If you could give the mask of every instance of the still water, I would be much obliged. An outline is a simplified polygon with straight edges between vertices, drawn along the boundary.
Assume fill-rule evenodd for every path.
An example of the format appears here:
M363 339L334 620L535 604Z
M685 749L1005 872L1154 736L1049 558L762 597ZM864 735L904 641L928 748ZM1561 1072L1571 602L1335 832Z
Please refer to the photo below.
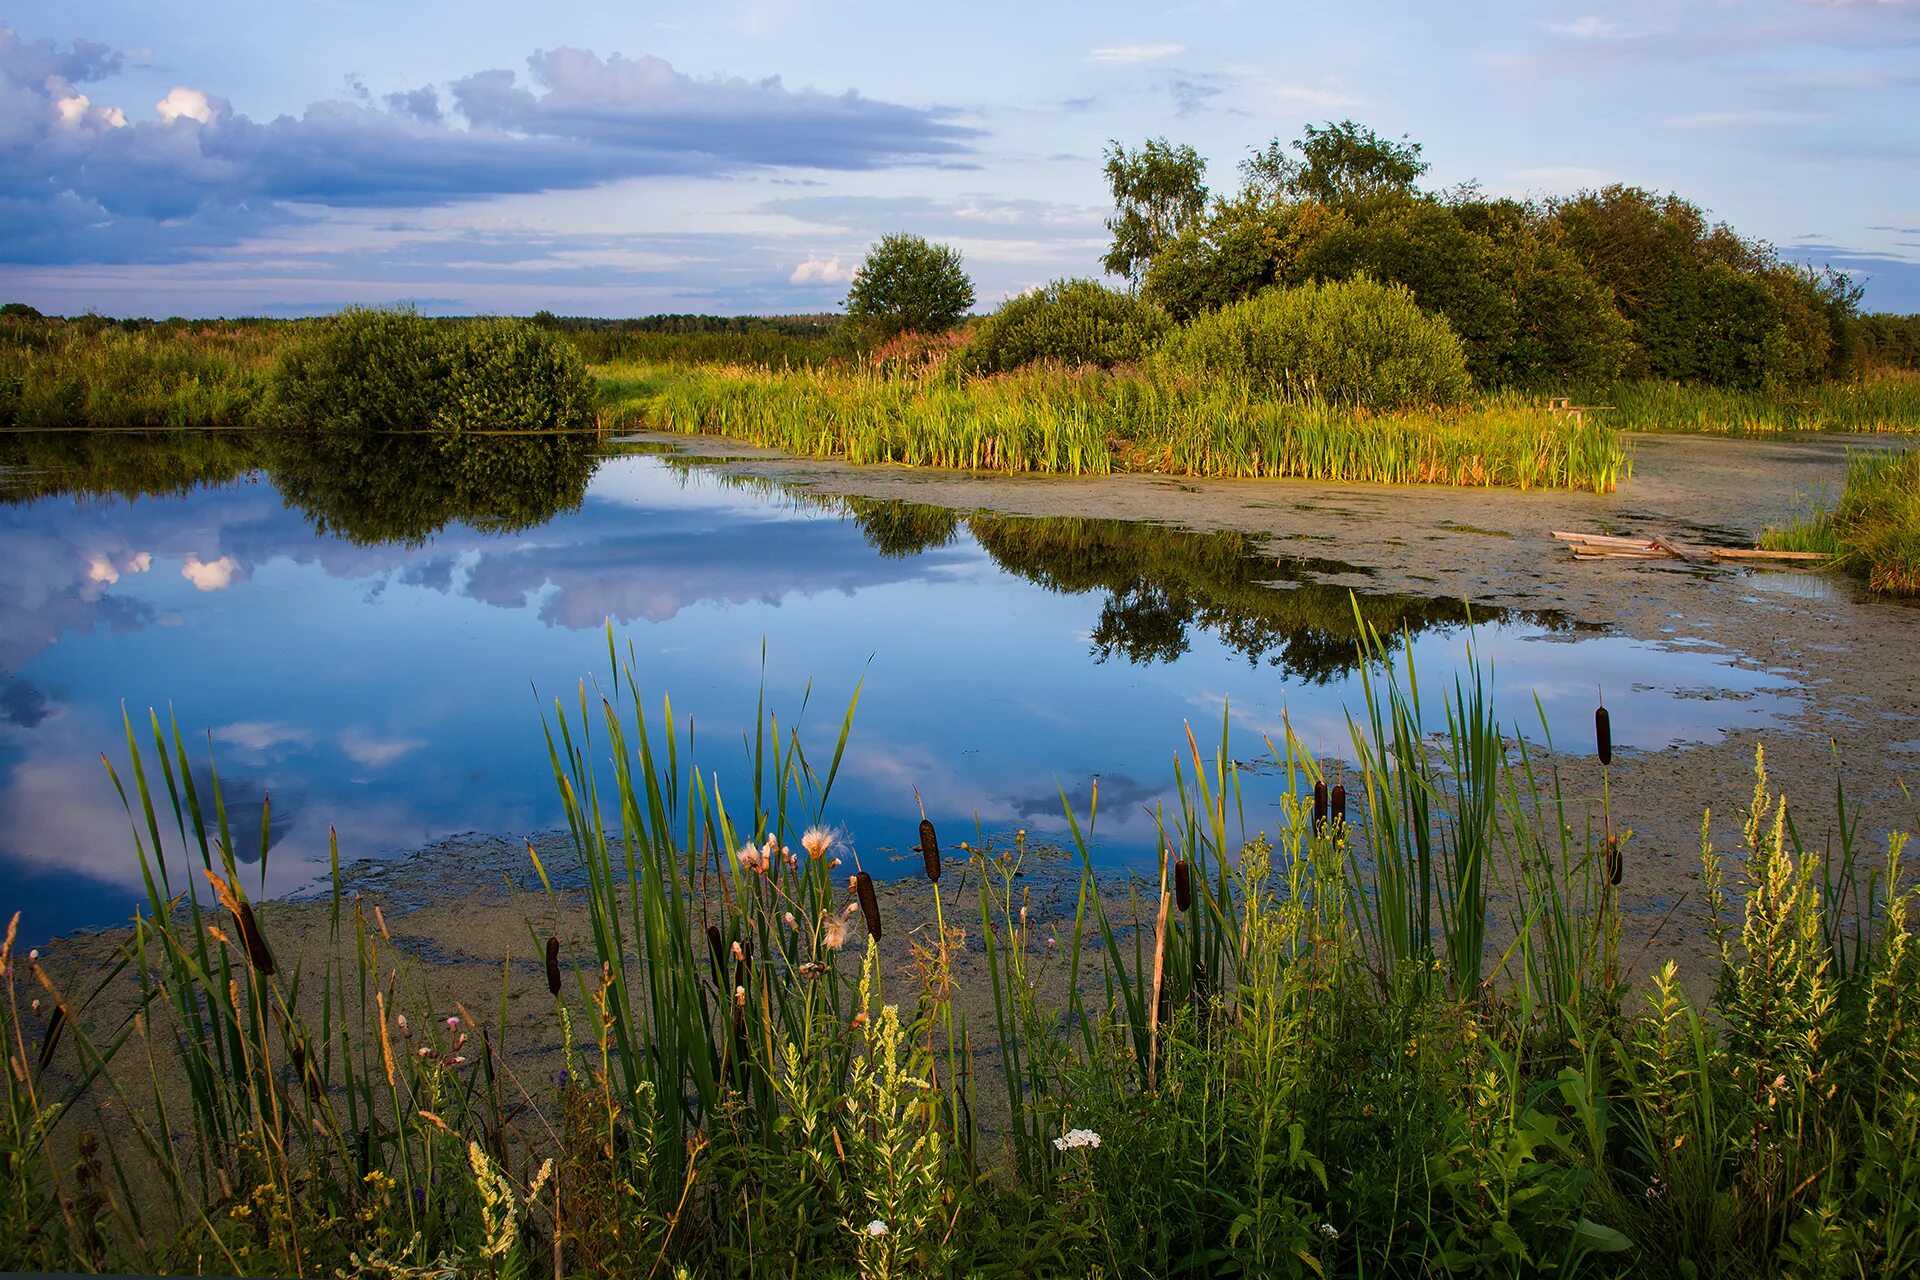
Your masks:
M1262 759L1286 716L1309 749L1336 754L1349 739L1344 709L1362 707L1348 592L1317 579L1346 565L1279 559L1250 538L1097 520L1036 520L835 498L738 479L636 446L581 438L339 441L119 433L0 437L0 911L20 907L27 940L125 920L142 892L127 819L100 760L125 761L122 707L143 727L148 707L176 717L197 758L216 760L241 849L258 864L260 801L271 795L267 891L298 889L325 867L330 825L346 859L402 853L461 832L527 835L560 822L540 710L608 671L606 625L634 649L641 684L691 716L704 769L741 776L758 694L789 723L813 688L801 729L815 758L828 756L855 682L866 681L829 814L876 868L915 839L916 791L949 840L1018 827L1064 840L1060 789L1084 803L1092 778L1101 780L1100 858L1119 864L1146 856L1186 722L1215 742L1229 708L1236 756ZM1587 746L1596 687L1604 689L1621 746L1650 751L1793 715L1800 699L1786 681L1703 644L1650 645L1581 628L1558 616L1475 613L1475 651L1492 662L1501 714L1538 737L1537 694L1559 745ZM1363 593L1362 608L1379 628L1407 633L1430 697L1462 662L1469 638L1461 602ZM1265 777L1249 786L1248 822L1270 825L1261 792L1279 785Z

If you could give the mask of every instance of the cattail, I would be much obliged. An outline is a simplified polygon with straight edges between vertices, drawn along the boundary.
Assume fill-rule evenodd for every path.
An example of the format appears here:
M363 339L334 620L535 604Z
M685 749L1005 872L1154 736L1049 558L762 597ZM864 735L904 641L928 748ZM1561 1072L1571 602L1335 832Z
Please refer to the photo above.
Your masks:
M736 942L733 946L733 953L736 960L735 983L737 988L742 994L751 972L752 941L745 942Z
M726 956L726 948L722 938L721 932L717 925L709 924L707 928L707 935L716 975L716 982L718 974L724 971Z
M1176 904L1182 913L1190 912L1192 896L1190 865L1183 859L1176 859L1174 865L1174 881Z
M923 855L927 877L932 882L937 883L940 877L941 867L941 859L934 826L929 819L923 818L919 824L920 850Z
M870 876L862 870L855 876L855 887L861 911L864 916L869 935L876 941L882 937L881 919L877 899Z
M257 925L251 903L242 901L237 904L235 917L249 961L256 973L266 977L275 973L275 963L267 944Z
M1603 766L1610 766L1613 753L1609 711L1602 705L1595 710L1595 728L1599 759Z
M67 1014L66 1006L62 1002L56 1006L49 1022L38 1057L38 1066L41 1071L45 1071L52 1059L62 1034Z
M1343 824L1346 820L1346 805L1347 797L1346 790L1343 784L1336 784L1331 790L1331 815L1334 821Z
M1323 780L1315 783L1312 812L1312 831L1317 835L1323 832L1326 824L1329 807L1329 791Z
M553 996L558 997L561 989L560 948L557 936L550 936L546 943L545 964L548 989Z
M1624 873L1624 865L1618 837L1609 835L1606 841L1607 862L1609 883L1616 888L1621 885Z

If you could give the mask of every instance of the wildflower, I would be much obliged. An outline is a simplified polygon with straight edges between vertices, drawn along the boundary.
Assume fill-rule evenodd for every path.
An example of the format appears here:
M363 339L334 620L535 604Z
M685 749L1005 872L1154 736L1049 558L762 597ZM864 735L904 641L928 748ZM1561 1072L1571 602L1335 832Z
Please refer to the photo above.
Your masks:
M432 1048L423 1046L417 1050L417 1056L421 1058L426 1058L432 1056Z
M1337 1228L1329 1222L1322 1222L1318 1228L1320 1234L1330 1241L1338 1240L1340 1234Z
M793 913L789 911L783 913L782 919L787 928L791 930L797 929L797 922Z
M890 1230L887 1224L883 1220L875 1219L864 1228L865 1234L876 1239L884 1237L889 1234Z
M407 1019L403 1013L396 1015L396 1022L401 1035L403 1039L411 1039L411 1030Z
M448 1030L450 1034L456 1032L460 1024L460 1020L458 1016L449 1016L445 1021Z
M801 837L801 845L811 859L817 860L823 857L834 845L834 836L828 831L817 826L807 830Z
M1051 936L1047 939L1047 949L1052 950L1057 947L1057 937Z
M467 1061L465 1056L456 1055L449 1060L452 1065L457 1066L465 1065Z
M1101 1136L1095 1131L1084 1129L1073 1129L1062 1137L1053 1140L1053 1144L1058 1150L1063 1151L1084 1148L1099 1148L1102 1144Z
M40 951L36 948L29 951L29 959L30 963L37 963L40 956Z

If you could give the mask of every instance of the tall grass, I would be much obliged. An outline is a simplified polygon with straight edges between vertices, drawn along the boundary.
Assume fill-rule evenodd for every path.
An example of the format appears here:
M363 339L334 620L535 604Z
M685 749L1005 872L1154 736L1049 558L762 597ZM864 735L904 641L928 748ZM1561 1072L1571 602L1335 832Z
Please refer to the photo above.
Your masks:
M1787 391L1746 391L1654 381L1625 382L1591 396L1612 408L1604 413L1607 422L1620 430L1745 435L1765 435L1786 432L1908 432L1920 430L1920 372L1889 370L1844 381L1820 383Z
M1920 596L1920 453L1862 452L1849 456L1848 476L1841 498L1831 510L1817 509L1783 527L1768 529L1761 544L1768 549L1815 552L1831 556L1835 566L1866 580L1872 591L1895 596Z
M1575 488L1610 493L1630 466L1615 434L1602 426L1518 405L1379 414L1322 403L1277 399L1231 381L1150 379L1134 374L1034 367L989 379L884 376L861 370L678 369L617 367L601 371L603 425L725 436L803 456L926 466L1079 475L1145 470L1194 476L1297 477L1349 482Z
M96 427L201 427L250 425L256 420L274 358L285 330L279 326L219 322L125 328L97 321L56 321L0 316L0 427L43 428Z
M760 707L744 741L746 775L724 793L668 700L655 713L609 633L610 676L552 705L547 740L584 888L585 938L543 941L559 1083L534 1082L507 1054L506 968L498 1019L442 1018L406 983L384 919L334 886L318 951L289 946L273 909L247 900L217 784L201 795L179 731L129 722L121 783L148 897L110 972L73 991L6 939L0 1025L10 1059L0 1123L0 1263L10 1268L180 1270L282 1275L745 1275L1904 1274L1920 1262L1920 980L1898 834L1877 869L1843 800L1831 847L1807 850L1760 757L1732 859L1702 840L1702 908L1721 958L1712 1012L1694 1005L1670 963L1636 993L1616 963L1619 901L1639 891L1609 842L1575 836L1583 808L1612 835L1604 780L1586 760L1540 757L1500 730L1490 670L1456 677L1443 735L1425 734L1417 676L1369 632L1366 708L1353 710L1354 762L1333 776L1285 733L1272 831L1248 831L1245 780L1228 746L1183 736L1153 874L1124 883L1100 873L1092 856L1100 808L1063 805L1078 857L1077 891L1057 910L1033 893L1035 846L973 838L933 883L875 896L846 837L824 830L859 691L812 756L798 728ZM979 925L949 926L945 907L972 897ZM924 821L917 838L931 878L938 835ZM1504 903L1512 940L1497 943L1487 917Z

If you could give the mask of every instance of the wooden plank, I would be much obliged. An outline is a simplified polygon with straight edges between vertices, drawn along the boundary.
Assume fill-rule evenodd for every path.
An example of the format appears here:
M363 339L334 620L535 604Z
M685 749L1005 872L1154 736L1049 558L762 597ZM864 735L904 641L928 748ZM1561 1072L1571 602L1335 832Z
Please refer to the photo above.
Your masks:
M1734 548L1713 548L1712 553L1715 560L1735 561L1828 562L1833 558L1821 552L1805 552Z

